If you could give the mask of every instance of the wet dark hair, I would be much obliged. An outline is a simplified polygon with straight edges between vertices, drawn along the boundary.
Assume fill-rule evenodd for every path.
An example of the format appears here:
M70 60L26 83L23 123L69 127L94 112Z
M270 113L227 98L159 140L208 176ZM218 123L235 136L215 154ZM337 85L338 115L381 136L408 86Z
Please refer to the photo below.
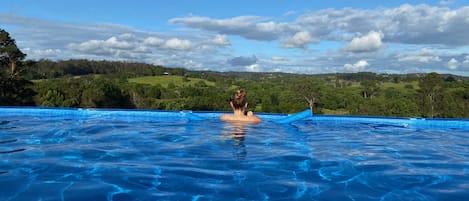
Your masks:
M239 90L235 93L234 93L232 98L231 101L235 109L240 109L244 108L247 103L246 92L246 91L242 89L240 90Z

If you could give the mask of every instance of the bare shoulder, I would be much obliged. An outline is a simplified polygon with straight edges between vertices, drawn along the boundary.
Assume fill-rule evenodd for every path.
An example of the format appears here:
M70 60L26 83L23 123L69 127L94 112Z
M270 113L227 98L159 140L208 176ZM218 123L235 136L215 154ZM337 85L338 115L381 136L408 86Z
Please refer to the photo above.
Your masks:
M232 115L226 114L224 114L220 116L220 120L226 121L227 120L231 120L232 119Z
M259 117L255 115L239 117L235 117L234 115L226 114L222 114L219 119L223 121L228 121L245 122L258 123L262 121Z
M247 114L248 119L250 120L248 121L256 122L260 122L262 121L261 118L255 115L254 115L252 111L249 111Z
M252 116L249 116L250 121L255 122L257 123L262 121L262 119L255 115L250 115Z

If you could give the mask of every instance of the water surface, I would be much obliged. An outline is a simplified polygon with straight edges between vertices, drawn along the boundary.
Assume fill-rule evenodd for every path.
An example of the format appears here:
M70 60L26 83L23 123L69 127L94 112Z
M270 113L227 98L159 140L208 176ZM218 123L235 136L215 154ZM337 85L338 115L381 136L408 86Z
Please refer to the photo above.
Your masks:
M253 125L245 125L222 122L215 119L195 121L174 117L169 118L129 117L94 115L90 116L62 114L9 114L2 113L0 123L0 200L469 200L469 150L468 129L450 129L424 128L370 121L322 121L313 117L287 124L278 124L268 121Z

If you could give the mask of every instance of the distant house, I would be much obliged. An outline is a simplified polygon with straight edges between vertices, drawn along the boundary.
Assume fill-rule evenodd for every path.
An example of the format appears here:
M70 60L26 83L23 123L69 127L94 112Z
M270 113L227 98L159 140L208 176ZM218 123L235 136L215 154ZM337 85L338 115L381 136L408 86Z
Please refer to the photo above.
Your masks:
M162 75L170 75L170 73L168 72L163 72Z

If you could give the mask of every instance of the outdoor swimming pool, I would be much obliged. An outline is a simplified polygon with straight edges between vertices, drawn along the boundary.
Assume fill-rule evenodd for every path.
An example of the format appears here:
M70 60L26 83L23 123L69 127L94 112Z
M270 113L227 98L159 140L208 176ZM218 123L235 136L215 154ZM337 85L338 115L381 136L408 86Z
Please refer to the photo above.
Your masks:
M190 113L204 118L206 120L191 120L186 112L117 110L51 109L3 107L0 111L0 200L211 200L469 200L469 121L464 119L442 120L433 120L406 118L392 118L325 116L317 115L285 124L274 122L286 116L262 114L264 122L254 125L244 125L221 122L216 118L221 113Z

